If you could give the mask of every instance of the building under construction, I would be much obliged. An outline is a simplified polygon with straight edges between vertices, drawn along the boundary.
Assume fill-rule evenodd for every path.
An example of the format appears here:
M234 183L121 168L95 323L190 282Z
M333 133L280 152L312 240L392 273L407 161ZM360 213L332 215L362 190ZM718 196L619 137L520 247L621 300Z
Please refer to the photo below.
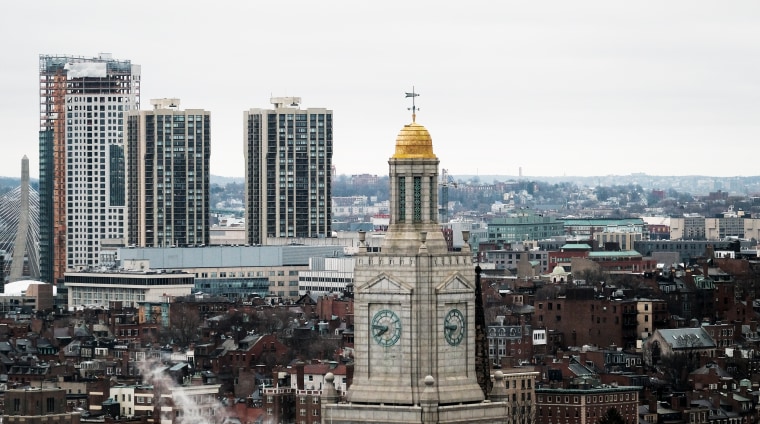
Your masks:
M39 81L40 95L40 131L39 135L40 157L40 274L43 281L54 283L62 281L65 270L80 270L97 266L102 242L107 239L124 239L125 183L123 141L124 114L131 110L139 109L140 89L140 67L128 61L114 60L109 53L93 58L57 55L40 55Z

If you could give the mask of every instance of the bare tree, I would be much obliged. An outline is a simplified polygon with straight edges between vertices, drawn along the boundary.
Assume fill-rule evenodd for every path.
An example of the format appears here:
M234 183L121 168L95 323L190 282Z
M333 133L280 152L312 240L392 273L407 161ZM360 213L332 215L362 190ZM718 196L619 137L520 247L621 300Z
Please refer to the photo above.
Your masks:
M192 342L198 340L200 331L200 326L202 322L199 314L197 308L192 305L183 302L173 304L170 310L169 325L168 332L174 343L184 346L188 346Z
M552 284L548 284L538 290L535 295L535 300L548 300L557 298L561 291L561 289L559 286Z
M624 418L619 411L615 408L609 408L606 412L600 419L598 422L600 424L627 424Z
M305 358L314 359L333 360L336 352L340 347L341 343L339 338L321 335L317 335L315 338L311 339L309 343L304 348L303 355Z
M257 315L254 326L258 334L267 334L288 333L292 328L295 323L296 316L286 308L278 307L276 308L266 308L258 312Z
M683 345L683 349L674 351L667 355L662 355L658 364L658 368L662 373L665 380L669 382L675 391L685 391L690 389L688 379L689 373L700 367L700 353L698 349L702 344L701 340L695 337L684 336L680 339L680 335L678 343Z

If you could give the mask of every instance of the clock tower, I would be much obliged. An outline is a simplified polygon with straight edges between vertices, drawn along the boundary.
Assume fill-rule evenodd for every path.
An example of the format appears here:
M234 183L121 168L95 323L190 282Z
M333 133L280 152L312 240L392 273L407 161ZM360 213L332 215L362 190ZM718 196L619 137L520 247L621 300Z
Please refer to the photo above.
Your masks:
M483 401L484 395L477 381L474 364L475 278L471 252L466 248L459 252L449 252L438 222L438 183L439 161L433 151L432 139L426 128L418 123L414 114L412 122L402 128L396 140L395 151L389 160L391 220L380 253L367 253L363 247L356 259L355 276L355 363L353 383L348 392L347 400L353 403L379 403L399 405L414 405L420 403L427 375L434 377L436 398L440 404L457 404Z
M478 382L475 365L475 272L471 252L467 244L458 252L449 251L438 221L438 181L439 161L433 151L432 139L426 128L417 123L413 105L412 123L403 126L397 137L394 152L389 160L390 204L390 223L379 252L368 252L362 232L354 272L354 376L343 403L335 403L334 387L328 386L327 395L323 395L322 421L336 423L399 423L496 422L506 411L504 402L484 402L485 396Z

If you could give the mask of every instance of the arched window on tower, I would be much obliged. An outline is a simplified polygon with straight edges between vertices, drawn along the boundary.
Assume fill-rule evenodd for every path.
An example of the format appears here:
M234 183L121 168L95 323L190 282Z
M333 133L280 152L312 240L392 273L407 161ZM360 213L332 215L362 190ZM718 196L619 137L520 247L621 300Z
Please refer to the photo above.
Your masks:
M429 193L429 218L431 222L437 222L437 218L438 214L436 197L437 189L437 185L435 182L434 177L430 176L429 179L429 183L428 187ZM446 205L443 206L446 207Z
M422 189L421 184L421 177L416 175L413 179L414 186L413 187L413 222L422 222L422 204L421 193Z
M398 179L398 194L397 203L398 215L397 222L405 222L406 205L405 200L406 196L405 183L405 177L401 175Z

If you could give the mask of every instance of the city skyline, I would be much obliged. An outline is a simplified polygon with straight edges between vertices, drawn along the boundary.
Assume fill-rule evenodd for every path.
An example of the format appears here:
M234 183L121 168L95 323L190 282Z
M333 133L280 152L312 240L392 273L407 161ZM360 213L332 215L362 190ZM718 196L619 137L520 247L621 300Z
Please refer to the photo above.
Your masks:
M61 54L91 57L103 52L142 66L142 99L182 97L184 107L210 110L214 120L211 136L211 174L244 177L242 113L251 108L268 108L270 97L299 96L304 108L326 106L335 111L335 166L338 174L387 174L388 145L397 135L399 125L411 121L410 103L403 95L414 87L420 92L418 121L431 131L441 163L451 174L550 175L623 175L640 172L652 175L758 175L753 164L742 154L760 135L757 71L760 66L760 6L752 2L717 3L713 1L619 4L597 1L531 4L507 3L495 8L488 2L475 2L464 9L432 2L385 2L382 9L372 4L337 2L325 5L299 1L292 6L251 4L195 7L196 2L150 4L151 14L144 7L122 8L96 2L81 8L45 1L42 6L18 4L4 18L0 35L19 42L9 45L2 59L5 78L0 83L6 142L0 165L2 175L17 176L19 158L29 156L31 178L39 177L38 130L38 54Z

